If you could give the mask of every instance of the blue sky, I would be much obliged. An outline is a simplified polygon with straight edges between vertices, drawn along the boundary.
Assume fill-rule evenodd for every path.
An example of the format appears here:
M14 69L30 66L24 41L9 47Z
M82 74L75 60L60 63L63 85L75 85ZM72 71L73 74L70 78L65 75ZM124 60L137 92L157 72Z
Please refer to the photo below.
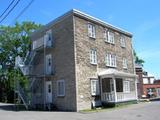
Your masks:
M34 21L37 23L45 24L73 8L77 9L91 15L109 23L133 33L133 39L132 43L139 57L145 60L144 69L155 76L156 78L160 78L160 13L159 15L160 9L160 0L35 0L31 6L27 10L17 21L27 21L25 20ZM21 0L15 10L0 24L3 25L13 24L13 21L20 12L31 0ZM1 0L0 9L0 15L7 6L12 0Z

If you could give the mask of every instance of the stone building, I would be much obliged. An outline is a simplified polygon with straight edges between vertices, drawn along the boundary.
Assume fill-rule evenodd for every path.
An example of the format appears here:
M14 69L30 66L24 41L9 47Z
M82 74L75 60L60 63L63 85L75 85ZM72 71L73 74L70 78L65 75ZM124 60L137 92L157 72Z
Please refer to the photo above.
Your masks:
M116 103L137 100L136 77L134 70L134 65L132 49L132 34L128 32L91 16L77 10L73 9L49 23L40 29L36 31L31 35L32 43L32 50L29 52L25 62L26 66L26 74L30 79L32 95L31 103L32 107L38 107L42 106L45 108L51 109L54 106L60 110L78 111L84 109L88 109L94 107L103 105L109 103Z
M138 98L147 98L160 97L160 84L159 80L156 80L154 76L150 74L147 73L149 72L144 71L141 65L136 64L135 67L136 73L138 76L137 89L138 93L136 94L138 94Z

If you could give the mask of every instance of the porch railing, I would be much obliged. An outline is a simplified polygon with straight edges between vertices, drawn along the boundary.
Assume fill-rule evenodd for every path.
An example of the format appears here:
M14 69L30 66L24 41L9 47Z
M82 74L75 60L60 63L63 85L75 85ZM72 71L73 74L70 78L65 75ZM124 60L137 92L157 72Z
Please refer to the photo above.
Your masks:
M115 94L113 93L105 92L107 93L102 93L102 101L111 102L119 102L123 101L132 100L136 99L136 96L134 91L129 93L117 92L116 94L118 95L116 97ZM115 101L115 96L116 98L117 97L117 101Z
M125 93L121 92L117 92L117 102L131 100L136 99L136 95L134 90L133 92Z
M48 36L50 35L45 35L45 36L38 39L34 41L33 42L33 47L32 45L33 50L39 50L43 48L44 47L52 47L52 39Z
M107 93L103 93L102 96L102 101L114 102L115 101L115 97L114 93L106 92Z

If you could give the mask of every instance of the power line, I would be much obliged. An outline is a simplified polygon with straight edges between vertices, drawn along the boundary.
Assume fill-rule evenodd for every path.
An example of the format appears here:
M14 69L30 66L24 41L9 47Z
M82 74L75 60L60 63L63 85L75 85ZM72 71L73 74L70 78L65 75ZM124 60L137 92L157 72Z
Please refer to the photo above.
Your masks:
M26 11L31 5L35 0L31 0L27 6L22 10L14 20L13 23Z
M4 11L0 16L0 19L2 17L11 6L14 2L16 0L12 0L12 1Z
M0 22L1 24L3 22L5 18L9 15L18 4L20 1L21 0L18 0L14 5L7 13Z

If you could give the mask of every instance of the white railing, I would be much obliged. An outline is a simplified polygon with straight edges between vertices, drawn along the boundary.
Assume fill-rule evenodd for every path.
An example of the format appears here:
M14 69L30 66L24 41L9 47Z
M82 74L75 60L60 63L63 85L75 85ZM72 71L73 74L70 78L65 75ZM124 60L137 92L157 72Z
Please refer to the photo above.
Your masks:
M114 102L115 101L115 97L114 93L106 92L107 93L102 93L102 101L110 102Z
M34 50L43 46L44 44L44 38L42 37L37 40L33 41L33 50Z
M19 56L17 56L15 62L15 67L19 68L22 72L24 76L25 75L29 75L29 74L31 71L30 67L31 69L31 67L24 64L23 59Z
M33 42L33 50L35 50L39 48L47 47L51 47L52 45L52 40L51 35L47 34L45 35L43 36L45 37L42 37L34 41Z
M124 93L122 92L117 92L117 102L125 101L129 100L133 100L136 99L136 95L135 92Z
M115 93L117 94L116 98L117 96L117 101L115 101L115 97L114 93L106 92L107 93L102 93L102 101L111 102L118 102L130 100L135 100L136 99L136 95L135 92L126 93L120 92Z
M31 67L29 66L22 66L24 67L20 67L21 71L22 71L23 75L28 76L26 75L30 75L31 71Z
M123 101L124 99L124 93L122 92L117 92L117 101Z
M29 103L29 101L27 95L23 89L20 85L21 84L18 84L15 92L19 94L18 95L21 99L26 109L28 109Z

